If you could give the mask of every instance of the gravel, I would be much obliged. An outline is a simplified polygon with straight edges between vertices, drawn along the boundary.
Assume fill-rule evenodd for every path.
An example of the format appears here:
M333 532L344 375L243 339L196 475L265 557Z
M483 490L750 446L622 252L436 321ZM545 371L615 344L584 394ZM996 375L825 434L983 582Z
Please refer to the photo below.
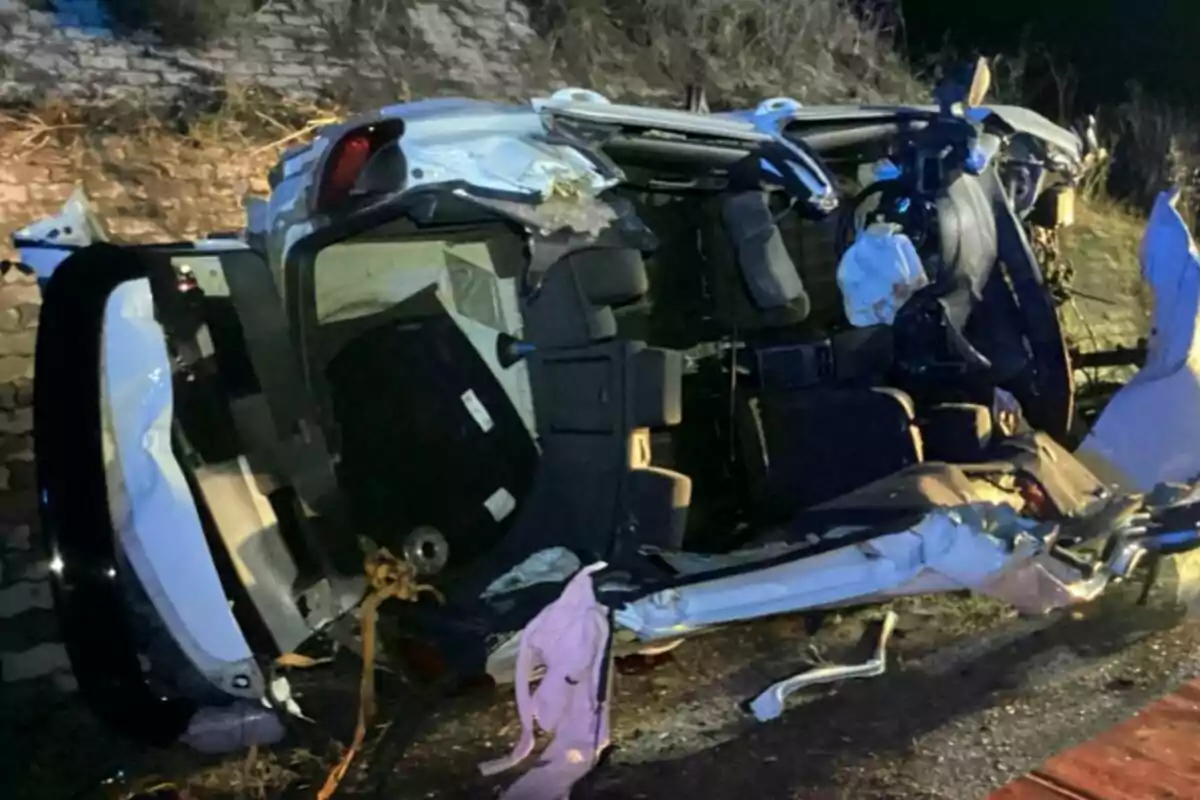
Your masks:
M1024 620L998 604L963 596L911 599L892 605L900 617L886 676L815 689L793 696L782 719L760 725L743 711L743 704L770 683L821 657L832 662L850 658L867 622L882 613L877 607L835 616L811 636L800 618L780 618L721 631L686 643L653 668L634 670L626 663L617 679L613 716L613 750L574 795L575 800L623 800L679 796L881 800L887 798L966 800L982 797L1056 753L1101 732L1200 672L1200 624L1160 596L1148 607L1136 606L1134 587L1068 614ZM338 753L338 743L315 727L299 727L290 745L256 755L207 760L183 749L140 754L121 748L78 709L47 724L47 735L10 741L5 748L16 797L72 797L88 775L120 765L130 774L168 775L193 787L198 798L310 798ZM476 691L445 702L434 715L422 714L382 677L383 722L345 782L345 793L391 800L494 798L513 777L480 778L475 764L508 751L519 733L510 689ZM309 670L295 678L307 709L332 709L334 730L348 742L356 709L356 668L349 662L334 671Z

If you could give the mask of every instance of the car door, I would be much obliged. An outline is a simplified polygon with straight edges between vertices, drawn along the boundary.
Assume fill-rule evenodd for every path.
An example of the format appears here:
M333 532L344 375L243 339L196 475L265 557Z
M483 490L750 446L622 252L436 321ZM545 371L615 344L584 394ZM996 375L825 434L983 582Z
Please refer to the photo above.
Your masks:
M68 248L56 259L43 249L37 266L44 289L36 355L35 434L42 521L64 639L84 696L111 726L141 740L164 742L178 738L197 708L239 698L261 701L268 689L266 665L328 624L361 598L360 567L336 535L337 493L327 450L306 416L307 409L284 314L264 259L237 239L129 248L103 242Z

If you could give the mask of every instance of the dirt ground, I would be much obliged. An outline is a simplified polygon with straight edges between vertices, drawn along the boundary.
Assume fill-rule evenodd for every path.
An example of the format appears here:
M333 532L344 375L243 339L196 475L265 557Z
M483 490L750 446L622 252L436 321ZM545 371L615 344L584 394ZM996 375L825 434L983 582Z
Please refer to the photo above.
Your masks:
M772 681L819 658L834 661L852 652L865 624L882 610L868 608L829 620L812 636L799 618L782 618L729 630L687 643L655 667L626 663L618 677L613 712L613 751L574 796L579 800L616 800L678 796L725 798L936 798L950 800L979 798L1058 751L1088 738L1200 672L1200 625L1161 598L1145 607L1135 605L1133 586L1091 606L1052 618L1022 619L996 604L967 597L918 598L894 604L901 617L886 676L794 695L783 719L760 725L742 711L742 704ZM103 733L75 703L44 712L39 724L3 737L5 798L76 798L116 796L116 787L100 788L99 779L122 769L128 781L162 775L188 787L194 798L312 798L338 752L337 740L311 726L298 725L286 747L207 761L184 749L137 753ZM338 796L470 799L495 797L511 778L481 779L474 765L507 752L518 732L510 689L487 689L445 701L434 715L415 713L399 691L385 695L382 721ZM348 742L356 706L354 673L350 664L298 673L293 680L310 705L335 709L334 732Z

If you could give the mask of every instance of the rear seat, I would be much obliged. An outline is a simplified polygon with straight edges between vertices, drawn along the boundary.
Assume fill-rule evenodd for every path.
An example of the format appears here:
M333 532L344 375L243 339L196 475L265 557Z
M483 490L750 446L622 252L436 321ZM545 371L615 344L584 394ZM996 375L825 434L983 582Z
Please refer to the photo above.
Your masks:
M783 236L774 222L768 194L757 192L723 194L705 205L706 224L700 229L718 325L730 330L753 331L792 326L804 322L810 314L811 303L799 273L784 243Z
M525 338L538 348L528 361L542 455L534 490L512 536L515 545L525 552L564 543L577 550L610 559L648 543L675 548L681 543L691 492L691 481L683 474L651 466L648 430L678 424L682 415L682 355L675 351L647 347L644 343L617 339L612 307L635 302L648 292L648 280L642 255L633 249L596 249L570 254L548 271L537 295L524 302Z
M915 411L911 399L899 390L883 388L853 389L820 389L769 393L738 392L735 402L736 433L749 484L750 500L762 522L784 521L807 508L823 503L924 460L922 437L915 423Z

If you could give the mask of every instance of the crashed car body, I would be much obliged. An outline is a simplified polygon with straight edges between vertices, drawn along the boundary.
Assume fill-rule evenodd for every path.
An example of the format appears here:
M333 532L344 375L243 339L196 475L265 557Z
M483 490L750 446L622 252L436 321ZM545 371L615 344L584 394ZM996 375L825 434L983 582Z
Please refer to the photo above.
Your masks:
M44 302L37 349L35 430L42 516L64 635L84 696L112 727L146 741L171 742L224 711L231 744L267 737L244 723L263 709L297 712L275 661L323 637L353 644L354 611L372 589L362 559L384 547L445 598L388 606L383 651L397 658L410 638L433 646L444 670L514 678L522 630L585 565L618 650L653 650L721 624L915 593L972 588L1037 612L1091 597L1148 553L1192 545L1190 507L1173 495L1165 511L1125 494L1193 477L1180 461L1133 465L1124 439L1175 425L1120 397L1076 458L1058 442L1070 426L1072 370L1024 229L1050 188L1014 204L1012 170L1024 135L1048 163L1082 157L1075 135L1020 114L940 109L808 109L776 100L744 114L716 115L613 105L592 93L569 91L523 106L445 99L400 105L318 132L312 143L287 152L272 173L270 199L249 204L247 229L236 237L139 247L110 245L81 197L15 236L22 259L43 278ZM1178 216L1164 204L1150 228L1173 240L1169 254L1150 237L1154 288L1185 279L1190 292L1160 322L1152 348L1168 353L1147 384L1172 371L1172 396L1192 392L1197 266Z

